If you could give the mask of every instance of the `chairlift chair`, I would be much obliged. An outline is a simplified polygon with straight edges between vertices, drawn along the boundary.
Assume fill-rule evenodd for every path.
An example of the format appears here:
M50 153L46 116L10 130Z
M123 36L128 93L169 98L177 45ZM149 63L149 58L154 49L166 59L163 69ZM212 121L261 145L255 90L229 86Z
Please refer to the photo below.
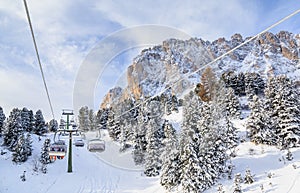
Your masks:
M100 139L93 139L89 141L88 144L87 149L91 152L101 152L105 151L105 141Z
M58 159L63 159L65 157L67 149L67 146L66 146L64 141L62 140L60 140L50 145L49 155L50 157L54 157Z

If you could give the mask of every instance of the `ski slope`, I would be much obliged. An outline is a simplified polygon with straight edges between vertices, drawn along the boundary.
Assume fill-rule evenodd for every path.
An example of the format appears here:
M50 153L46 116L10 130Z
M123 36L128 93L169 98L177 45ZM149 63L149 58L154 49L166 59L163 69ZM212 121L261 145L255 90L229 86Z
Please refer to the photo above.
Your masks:
M11 152L0 156L0 193L56 193L61 192L84 193L163 193L167 192L159 183L159 177L151 178L144 176L140 167L135 166L132 160L130 150L119 154L119 145L111 140L105 135L101 136L106 140L106 151L101 153L91 153L84 147L75 147L73 144L73 173L67 173L67 157L62 160L58 160L53 163L48 165L48 173L44 174L40 171L37 172L33 171L34 161L38 161L40 150L43 144L44 138L39 142L37 136L33 135L33 154L26 163L16 164L11 161ZM246 169L250 169L255 181L253 184L241 184L242 192L253 193L298 193L300 189L300 148L291 149L294 158L291 162L281 158L286 155L286 150L284 151L265 145L256 145L247 141L237 146L237 156L231 160L235 166L232 174L241 173L244 177ZM218 185L222 184L225 192L233 192L233 179L229 180L224 176L215 186L204 192L209 193L217 193ZM241 137L245 136L244 120L239 120L234 122L235 126L239 128L239 132ZM26 182L20 181L20 176L26 169ZM179 187L174 193L182 193ZM169 117L172 123L176 117ZM93 135L87 135L87 139L93 137ZM4 147L0 147L2 150L6 151ZM176 115L180 116L181 112Z
M34 160L38 160L38 156L44 140L38 141L37 136L32 136L35 141L33 145L34 149L33 154L28 161L22 164L14 164L11 160L11 154L9 153L0 156L0 193L16 193L20 192L27 193L56 193L61 192L84 193L111 193L118 192L122 193L155 192L159 192L163 191L158 182L159 178L146 178L138 168L122 168L118 165L108 164L107 157L103 157L100 153L92 153L87 150L86 147L75 147L73 144L73 173L67 173L67 157L62 160L57 160L53 163L48 165L48 173L44 175L41 171L35 172L33 170ZM119 152L115 145L107 143L107 151L103 154L109 154L111 159L119 159ZM124 153L123 159L132 161L130 153ZM24 171L26 171L26 181L24 182L20 180L20 176ZM132 163L128 163L127 166L133 165Z

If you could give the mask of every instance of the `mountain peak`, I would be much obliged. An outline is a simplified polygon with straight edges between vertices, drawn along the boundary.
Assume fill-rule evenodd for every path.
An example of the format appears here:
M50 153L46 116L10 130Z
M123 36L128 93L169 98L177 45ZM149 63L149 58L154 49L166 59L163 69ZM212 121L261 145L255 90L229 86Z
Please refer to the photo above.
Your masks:
M200 81L201 72L193 73L201 68L205 68L206 64L247 40L250 37L243 39L241 34L236 33L228 40L221 38L211 42L203 40L199 38L192 38L188 40L169 39L156 46L143 50L138 56L134 58L133 63L127 68L127 87L122 90L118 89L118 95L114 92L110 91L104 99L102 106L113 101L109 98L117 96L122 101L124 97L129 96L138 99L142 97L150 97L159 93L171 84L173 92L180 95ZM300 36L286 31L282 31L277 34L269 32L264 33L254 40L242 46L211 65L216 74L221 74L228 71L247 72L257 72L264 76L283 74L293 77L300 75L298 62L300 55L299 51L300 41Z

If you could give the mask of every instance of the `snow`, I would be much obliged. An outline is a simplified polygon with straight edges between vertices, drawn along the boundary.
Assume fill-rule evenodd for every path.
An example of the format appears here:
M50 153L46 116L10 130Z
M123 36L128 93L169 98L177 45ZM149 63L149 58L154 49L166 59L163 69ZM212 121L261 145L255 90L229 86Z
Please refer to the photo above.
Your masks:
M255 181L253 184L241 184L242 190L244 192L261 192L261 184L264 188L264 192L280 193L284 192L295 193L299 192L300 184L300 176L299 172L300 168L300 149L298 148L293 150L292 152L294 159L291 161L284 161L282 157L286 155L287 151L281 151L275 147L271 147L266 145L255 145L250 142L245 142L237 147L237 156L232 161L235 166L234 173L241 173L244 177L246 169L250 169ZM233 192L233 180L221 180L219 183L223 184L224 190L227 192ZM217 186L205 192L209 193L212 192L216 192ZM271 172L272 176L270 179L267 175ZM253 153L249 154L249 153L251 148Z
M114 149L116 144L107 143L107 149L105 153L92 153L87 150L86 147L75 147L73 144L73 173L67 173L67 157L62 160L57 160L53 163L48 165L48 173L44 174L39 171L34 173L33 168L33 164L34 160L38 160L41 147L43 146L44 136L40 142L35 135L33 135L34 145L33 156L23 164L14 164L11 160L11 153L10 153L1 146L0 149L8 152L4 155L0 155L0 163L1 167L0 178L0 192L3 193L32 192L43 193L72 192L91 192L95 193L118 192L122 193L147 192L151 193L164 191L158 182L159 178L149 178L143 175L141 170L139 170L135 167L130 169L131 163L125 164L126 160L130 160L131 154L130 153L126 153L121 157L118 150ZM118 165L114 162L111 164L107 164L108 160L104 154L110 155L111 160L123 159L123 162L116 162L121 163L127 166L127 168L120 168L124 165ZM22 182L19 175L23 175L23 171L26 171L26 181Z
M33 146L34 147L33 154L28 161L22 164L14 164L11 160L11 153L0 146L0 149L9 152L0 156L1 173L0 171L0 192L5 193L28 192L50 193L65 192L79 192L83 193L92 192L106 193L107 192L134 193L143 192L148 193L167 192L159 185L159 177L154 177L150 178L143 175L140 167L134 166L131 156L131 152L119 153L119 144L111 141L108 137L107 133L102 133L102 137L106 142L106 151L101 153L91 153L84 147L75 147L73 144L73 173L67 173L67 157L62 160L58 160L53 163L48 165L48 173L44 174L39 171L34 173L33 168L33 162L38 160L45 136L40 142L36 135L31 135L34 141ZM233 173L241 173L243 177L248 168L254 176L255 183L251 184L241 184L243 192L261 192L261 187L263 184L264 192L280 193L284 192L293 193L297 193L300 187L300 148L295 148L291 150L294 158L291 162L283 159L287 152L267 145L255 145L250 142L243 142L237 148L237 156L231 160L235 166ZM233 180L224 179L220 179L219 183L223 185L225 192L233 192ZM234 126L238 128L241 135L245 135L244 120L233 120ZM182 113L181 107L178 112L166 117L173 125L179 124L175 120L180 117ZM88 139L97 135L94 133L88 133L84 141L87 143ZM19 176L26 170L26 181L22 182ZM216 192L218 185L216 185L205 192L209 193ZM267 176L271 174L271 179Z
M166 116L166 115L162 118L168 120L172 125L177 132L178 132L178 134L181 129L181 125L183 117L183 109L184 108L180 107L179 106L177 114L176 112L172 112L172 114Z
M47 174L33 171L33 162L39 159L40 150L43 144L45 137L39 142L37 135L32 135L33 141L33 154L28 161L22 164L14 164L11 160L11 153L2 147L0 149L8 152L0 157L0 163L1 167L0 178L0 192L5 193L28 192L48 193L67 192L79 192L83 193L92 192L106 193L110 192L123 193L137 193L143 192L148 193L167 192L159 185L159 177L154 177L150 178L145 176L140 167L134 166L131 156L130 149L123 153L119 153L119 144L110 140L107 133L103 132L102 137L106 142L106 151L101 153L91 153L84 147L75 147L73 144L73 173L67 173L67 157L62 160L58 160L47 166L48 170ZM294 158L291 162L283 159L287 152L286 150L282 151L275 147L264 145L255 145L250 142L243 142L236 148L237 156L231 160L235 166L233 172L234 174L241 173L243 177L248 168L254 176L255 183L251 184L241 184L243 192L261 192L261 185L264 189L264 192L273 193L280 193L284 192L293 193L297 193L300 187L300 148L295 148L291 150ZM165 117L175 126L179 127L179 121L182 116L182 108L179 108L179 112ZM222 178L218 183L222 184L225 192L233 192L233 180L229 180ZM234 126L238 128L241 136L245 136L245 120L233 120ZM86 135L85 142L97 136L95 133L91 132ZM22 182L19 176L26 170L26 181ZM205 192L207 193L216 192L218 184ZM52 138L52 135L47 136ZM270 179L268 175L272 176Z

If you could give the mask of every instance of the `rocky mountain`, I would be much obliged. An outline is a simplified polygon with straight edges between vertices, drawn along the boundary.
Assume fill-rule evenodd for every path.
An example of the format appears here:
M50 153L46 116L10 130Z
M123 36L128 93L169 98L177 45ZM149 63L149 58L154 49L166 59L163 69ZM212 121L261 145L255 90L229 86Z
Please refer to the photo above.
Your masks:
M160 45L143 50L138 56L133 59L133 63L127 68L127 87L123 89L119 88L113 88L105 97L100 107L106 107L119 100L123 100L129 97L138 99L155 95L163 91L167 87L172 86L172 92L179 96L187 90L191 89L195 84L199 82L201 73L209 62L240 44L246 41L249 37L244 39L240 34L234 34L229 41L224 38L220 38L212 42L203 40L199 38L192 38L188 40L169 39L165 41ZM263 77L281 74L286 74L291 78L299 80L300 74L300 34L294 34L284 31L274 34L269 32L265 33L214 63L211 66L218 75L228 71L243 72L259 72Z

